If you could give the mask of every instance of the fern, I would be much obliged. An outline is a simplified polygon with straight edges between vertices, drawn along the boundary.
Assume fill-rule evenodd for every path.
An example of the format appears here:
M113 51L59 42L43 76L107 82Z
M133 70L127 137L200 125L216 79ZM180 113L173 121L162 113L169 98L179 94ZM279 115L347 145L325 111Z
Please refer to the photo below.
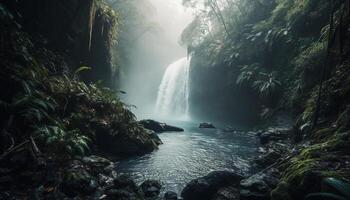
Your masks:
M265 73L260 72L259 75L259 79L253 82L253 88L257 90L258 94L263 98L267 98L273 96L277 91L281 85L281 81L280 83L275 77L274 73L267 74Z
M76 70L75 69L74 75L76 76L82 72L91 70L93 68L85 66L82 66L80 67Z
M54 153L69 156L80 155L84 155L90 149L88 143L91 140L86 136L82 135L78 129L67 131L62 128L64 127L54 126L44 126L40 127L36 127L35 134L40 140L44 142L46 146L50 147L54 152Z

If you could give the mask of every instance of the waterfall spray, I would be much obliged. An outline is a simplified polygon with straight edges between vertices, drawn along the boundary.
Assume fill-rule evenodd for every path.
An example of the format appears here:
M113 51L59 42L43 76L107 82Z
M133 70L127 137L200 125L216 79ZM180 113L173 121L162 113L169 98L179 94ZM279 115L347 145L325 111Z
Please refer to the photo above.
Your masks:
M160 86L158 92L157 100L156 105L156 114L162 117L171 118L182 118L187 119L189 115L189 72L191 57L185 57L180 59L168 66L164 75Z

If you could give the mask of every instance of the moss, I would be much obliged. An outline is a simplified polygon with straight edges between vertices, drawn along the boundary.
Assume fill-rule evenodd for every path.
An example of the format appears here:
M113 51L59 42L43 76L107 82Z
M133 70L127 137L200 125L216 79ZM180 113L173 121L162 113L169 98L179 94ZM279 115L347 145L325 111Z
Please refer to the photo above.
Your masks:
M315 91L311 93L311 96L307 101L304 107L304 110L302 114L302 118L301 118L304 123L312 121L312 119L315 109L316 102L317 96L317 90L313 90Z
M295 183L299 181L300 181L301 177L307 172L317 168L319 159L307 159L294 158L291 162L289 167L287 168L282 180L286 182L290 182Z
M288 11L286 16L286 20L291 20L297 16L300 16L309 9L310 4L310 0L295 0L291 7Z
M325 58L325 55L327 47L327 43L325 42L314 42L312 44L299 54L299 56L295 59L294 64L295 64L297 68L314 68L321 67L323 63L322 57L323 58Z
M304 149L296 156L290 160L287 164L280 182L276 189L272 191L271 195L273 200L292 199L302 199L307 193L320 191L321 179L328 177L331 177L348 180L350 176L350 171L348 167L347 161L349 157L350 148L349 133L337 133L336 129L326 128L316 130L314 134L326 133L329 134L328 139L323 142L319 142L319 140L314 140L318 142Z

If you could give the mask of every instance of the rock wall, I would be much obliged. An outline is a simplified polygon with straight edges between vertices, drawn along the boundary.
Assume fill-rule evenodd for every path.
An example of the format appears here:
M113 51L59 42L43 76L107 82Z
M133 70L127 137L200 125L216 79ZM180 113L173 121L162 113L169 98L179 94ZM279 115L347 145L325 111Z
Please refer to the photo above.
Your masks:
M113 72L112 56L111 49L115 40L115 35L116 15L110 8L99 1L93 0L66 0L62 1L58 0L49 1L41 0L22 0L16 1L6 0L2 2L13 14L16 21L23 26L22 30L29 33L36 38L40 37L45 47L58 53L64 56L68 64L70 70L74 70L82 66L87 66L93 68L88 74L84 74L84 80L89 81L103 80L106 85L111 86L112 82Z
M245 88L241 88L236 85L235 80L230 77L232 74L227 72L230 70L228 66L211 66L210 62L203 57L205 56L199 54L194 55L192 59L190 71L190 112L193 117L205 121L216 121L241 124L254 124L258 121L259 102L255 101L256 95L250 90Z

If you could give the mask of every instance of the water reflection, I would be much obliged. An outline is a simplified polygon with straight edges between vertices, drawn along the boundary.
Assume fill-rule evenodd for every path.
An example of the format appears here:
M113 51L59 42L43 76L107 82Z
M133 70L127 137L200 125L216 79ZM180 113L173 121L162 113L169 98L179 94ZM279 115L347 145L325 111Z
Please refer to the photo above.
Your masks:
M166 191L170 190L175 192L180 193L186 183L193 179L205 175L214 170L234 170L243 173L249 173L250 169L249 163L256 153L257 146L256 139L252 136L241 133L235 134L221 132L217 130L202 130L194 128L187 128L186 132L178 133L164 133L159 135L164 144L160 146L159 150L144 156L123 161L116 164L117 170L122 173L129 173L139 184L147 179L153 179L160 180L163 184L163 190Z

